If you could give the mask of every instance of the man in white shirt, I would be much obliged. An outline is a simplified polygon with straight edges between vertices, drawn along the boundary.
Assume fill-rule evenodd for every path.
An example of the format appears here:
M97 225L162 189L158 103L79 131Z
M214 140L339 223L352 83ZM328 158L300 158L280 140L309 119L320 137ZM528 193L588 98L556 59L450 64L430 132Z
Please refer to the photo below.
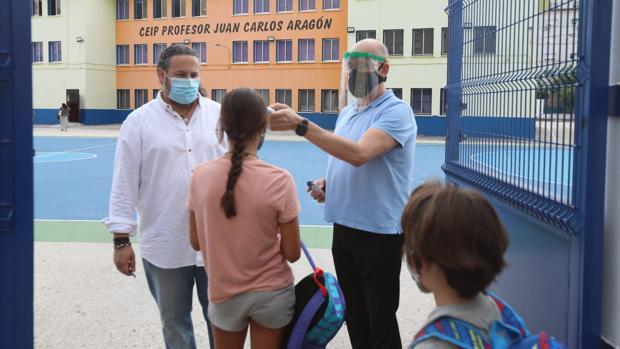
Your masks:
M200 163L218 157L226 152L227 147L218 141L217 131L220 109L220 104L199 95L200 65L195 51L183 45L174 45L161 52L157 71L162 90L155 99L132 112L123 123L117 145L109 210L109 216L103 220L109 231L114 234L114 262L118 270L125 275L133 275L135 268L135 256L129 237L135 234L137 223L135 217L136 210L140 220L140 249L149 288L159 308L166 349L196 348L191 317L193 289L195 283L205 319L208 325L210 343L213 348L210 324L208 317L207 277L200 254L193 250L189 241L187 198L189 183L194 167Z

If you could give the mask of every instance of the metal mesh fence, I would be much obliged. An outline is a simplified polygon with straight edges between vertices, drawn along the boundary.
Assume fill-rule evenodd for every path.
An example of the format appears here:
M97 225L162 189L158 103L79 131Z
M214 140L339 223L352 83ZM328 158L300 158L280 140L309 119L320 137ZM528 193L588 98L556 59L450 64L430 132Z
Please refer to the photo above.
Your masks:
M447 10L450 19L450 43L447 93L448 99L448 141L445 171L530 212L559 224L568 225L576 204L575 179L575 156L578 146L576 139L576 114L580 101L579 97L581 84L578 77L580 63L579 50L580 13L579 0L460 0L451 2Z

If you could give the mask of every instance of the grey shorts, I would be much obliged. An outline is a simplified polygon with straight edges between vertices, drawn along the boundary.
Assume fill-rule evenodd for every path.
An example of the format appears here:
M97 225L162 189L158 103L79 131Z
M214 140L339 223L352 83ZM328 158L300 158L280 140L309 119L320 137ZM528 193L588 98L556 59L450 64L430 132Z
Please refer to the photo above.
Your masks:
M237 332L246 328L249 324L250 319L269 329L277 329L287 326L292 319L294 311L295 297L295 293L294 284L285 288L274 291L257 291L248 292L237 295L221 303L210 303L208 307L208 316L212 324L218 328L230 332Z

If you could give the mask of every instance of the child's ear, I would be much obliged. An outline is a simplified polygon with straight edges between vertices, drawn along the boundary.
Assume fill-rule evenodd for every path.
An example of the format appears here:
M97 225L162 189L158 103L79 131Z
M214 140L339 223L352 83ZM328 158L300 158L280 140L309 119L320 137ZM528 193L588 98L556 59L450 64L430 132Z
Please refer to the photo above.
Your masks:
M423 258L421 258L420 261L420 267L418 273L422 274L426 274L435 269L433 268L439 268L436 264L427 260Z

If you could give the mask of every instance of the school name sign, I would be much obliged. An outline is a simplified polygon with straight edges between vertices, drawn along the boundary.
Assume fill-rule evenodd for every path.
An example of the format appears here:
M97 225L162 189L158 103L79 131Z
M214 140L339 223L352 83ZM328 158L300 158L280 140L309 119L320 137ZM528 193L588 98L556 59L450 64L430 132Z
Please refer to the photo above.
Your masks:
M333 18L326 18L322 17L313 19L282 21L284 20L274 21L230 22L225 22L212 24L208 23L200 24L174 25L145 26L139 27L139 36L144 37L167 36L189 35L212 34L244 33L265 32L300 31L327 30L331 29L333 25Z

